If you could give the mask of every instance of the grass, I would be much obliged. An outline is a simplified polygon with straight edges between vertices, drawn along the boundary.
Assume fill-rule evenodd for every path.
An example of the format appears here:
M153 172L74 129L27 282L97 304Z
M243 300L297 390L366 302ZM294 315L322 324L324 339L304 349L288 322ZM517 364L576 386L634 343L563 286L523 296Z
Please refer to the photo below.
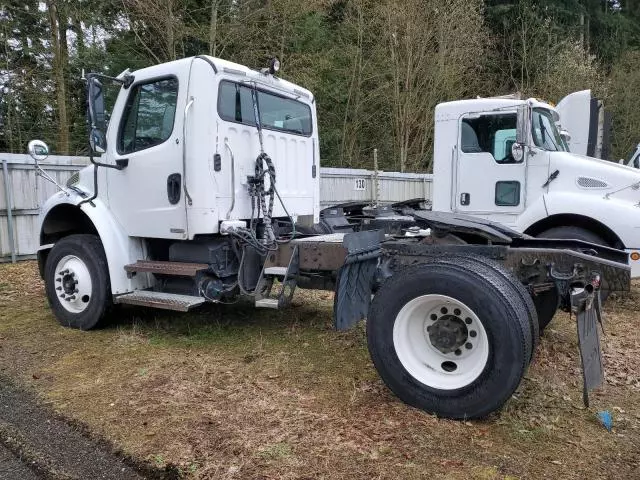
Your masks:
M34 262L0 266L0 370L36 390L41 398L66 416L81 422L126 452L157 466L175 466L187 478L317 479L424 478L468 479L563 478L638 478L640 474L640 336L637 328L639 295L636 290L627 298L609 302L607 309L607 336L603 339L608 384L592 396L592 407L583 408L575 327L566 315L559 315L549 327L524 382L502 412L480 422L455 422L439 419L401 404L383 385L369 360L363 325L345 334L332 331L332 295L324 292L297 292L292 308L284 311L255 310L248 302L233 306L211 306L187 315L133 308L118 310L101 330L81 332L60 327L48 308ZM609 409L614 417L614 433L609 433L596 421L597 410Z

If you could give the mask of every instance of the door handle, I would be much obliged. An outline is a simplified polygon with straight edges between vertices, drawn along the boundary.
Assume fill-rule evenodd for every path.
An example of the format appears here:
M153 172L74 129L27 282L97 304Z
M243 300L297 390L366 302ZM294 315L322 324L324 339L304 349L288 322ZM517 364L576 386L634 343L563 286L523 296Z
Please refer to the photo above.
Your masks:
M460 203L462 206L466 206L470 204L470 194L468 193L461 193L460 198Z
M115 159L116 167L118 170L122 170L127 167L129 163L129 159L127 158L125 158Z
M181 194L181 176L179 173L175 173L168 176L167 181L167 193L169 202L173 205L177 204L180 200Z

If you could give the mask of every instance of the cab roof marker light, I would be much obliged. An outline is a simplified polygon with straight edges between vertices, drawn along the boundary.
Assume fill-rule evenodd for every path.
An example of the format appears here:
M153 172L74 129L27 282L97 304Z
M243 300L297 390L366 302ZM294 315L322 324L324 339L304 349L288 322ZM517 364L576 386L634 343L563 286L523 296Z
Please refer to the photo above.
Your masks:
M294 88L293 90L297 95L307 97L305 98L310 98L310 96L308 93L298 89Z
M246 72L244 71L228 67L224 67L223 70L224 72L229 73L234 75L245 76L246 76Z

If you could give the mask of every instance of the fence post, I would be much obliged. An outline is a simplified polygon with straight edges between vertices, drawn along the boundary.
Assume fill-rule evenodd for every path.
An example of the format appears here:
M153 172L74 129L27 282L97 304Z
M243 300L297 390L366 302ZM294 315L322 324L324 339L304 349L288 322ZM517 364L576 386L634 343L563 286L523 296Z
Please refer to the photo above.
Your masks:
M379 183L378 168L379 170L378 163L378 151L375 147L373 152L374 160L374 171L372 179L372 194L373 198L372 198L374 206L377 207L379 203Z
M4 182L5 194L7 209L7 219L9 242L11 253L11 262L14 263L16 262L16 254L14 241L13 218L12 211L13 197L11 189L10 190L8 171L7 160L3 158L2 163Z

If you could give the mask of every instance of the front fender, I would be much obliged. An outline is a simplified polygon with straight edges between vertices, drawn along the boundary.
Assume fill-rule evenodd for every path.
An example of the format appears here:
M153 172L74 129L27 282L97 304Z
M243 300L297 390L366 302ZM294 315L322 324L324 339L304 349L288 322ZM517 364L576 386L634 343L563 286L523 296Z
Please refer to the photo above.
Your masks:
M561 214L574 214L594 219L606 226L617 235L627 249L640 249L640 208L630 201L613 197L605 200L604 196L588 195L583 195L571 192L558 192L545 195L545 202L549 216Z
M549 217L543 196L539 196L532 204L528 205L524 212L519 215L515 229L520 232L525 232L530 226L547 217Z
M69 192L69 195L59 192L48 199L41 210L40 217L40 224L41 239L43 238L42 229L48 216L62 205L70 205L78 209L91 221L101 240L107 258L112 294L120 294L151 286L151 280L149 274L138 275L128 278L123 266L145 258L145 252L144 245L141 239L129 237L125 232L100 198L93 199L92 204L86 203L81 204L83 198L75 192ZM41 249L50 248L54 245L41 245Z

